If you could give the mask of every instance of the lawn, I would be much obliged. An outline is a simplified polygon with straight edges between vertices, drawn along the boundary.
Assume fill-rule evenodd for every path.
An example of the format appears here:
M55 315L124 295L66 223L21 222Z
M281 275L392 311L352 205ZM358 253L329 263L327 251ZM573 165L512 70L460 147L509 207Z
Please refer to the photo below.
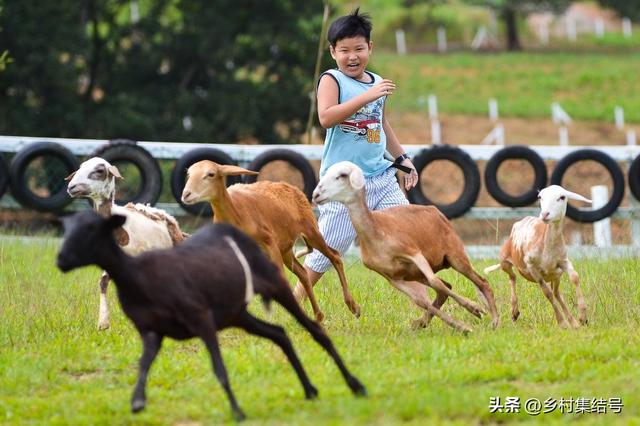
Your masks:
M306 401L296 377L280 350L270 343L232 329L220 334L222 350L235 394L248 417L247 425L278 424L350 425L543 423L626 424L640 423L640 339L638 335L640 296L638 259L574 261L581 276L588 307L589 325L578 330L560 330L556 325L549 305L535 286L519 279L521 317L516 324L509 319L509 290L504 275L490 275L503 324L493 331L487 318L478 320L449 301L444 309L475 328L467 337L434 320L426 330L411 330L410 321L420 315L407 299L353 259L346 259L347 277L364 313L356 320L343 304L336 275L330 272L317 287L318 300L328 318L325 326L348 366L368 386L369 398L353 398L328 355L278 306L268 320L285 326L313 383L320 390L319 400ZM227 401L213 374L206 351L200 341L166 342L150 373L147 391L147 410L135 416L128 411L141 345L135 332L120 310L112 287L109 293L112 309L112 329L102 332L96 331L99 270L93 267L63 275L54 266L58 240L27 242L0 239L0 424L93 424L206 425L232 422ZM610 398L622 398L623 405L621 413L580 413L561 413L559 409L537 416L524 413L524 402L532 397L539 401L584 398L610 410ZM520 397L520 413L490 413L490 398ZM442 271L455 288L469 297L476 297L470 283L450 271ZM563 281L564 296L575 313L575 299L569 282ZM251 311L267 318L259 301L252 302ZM479 270L491 261L474 261Z
M404 56L374 50L370 63L370 68L384 77L394 80L397 84L397 90L389 102L389 107L399 112L427 111L427 99L430 94L437 94L440 112L451 114L487 114L489 97L498 99L501 116L515 117L550 117L550 106L552 102L559 102L572 118L582 120L597 120L613 122L614 108L620 105L624 110L627 122L640 122L640 85L637 77L640 66L640 52L608 53L492 53L415 54Z

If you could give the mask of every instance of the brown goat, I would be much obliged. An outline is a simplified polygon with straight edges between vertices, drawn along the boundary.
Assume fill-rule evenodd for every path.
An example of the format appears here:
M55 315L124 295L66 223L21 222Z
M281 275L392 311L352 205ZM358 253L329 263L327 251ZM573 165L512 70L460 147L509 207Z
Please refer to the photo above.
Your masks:
M321 179L313 194L313 201L319 204L337 200L346 206L360 242L361 255L365 266L383 276L396 288L409 296L416 305L425 311L422 317L414 322L414 326L425 327L435 314L449 325L464 332L472 330L466 325L439 310L449 296L475 316L480 317L483 310L472 301L452 291L450 285L436 275L439 270L451 267L469 279L475 284L479 298L486 304L492 317L492 324L494 328L500 325L492 291L486 280L473 269L465 252L462 241L446 218L435 206L404 205L377 211L370 211L366 204L364 189L365 180L361 169L353 163L345 161L332 165ZM426 288L427 284L437 292L437 298L433 303L429 300Z
M226 188L225 182L226 176L247 175L255 175L259 173L231 165L221 165L211 161L203 160L190 166L187 172L188 178L183 191L182 200L186 205L204 201L210 202L214 213L214 222L227 222L239 228L253 238L262 248L276 265L285 264L298 278L305 288L317 320L322 321L324 316L317 303L306 271L296 258L293 252L294 243L298 237L302 237L306 245L318 250L330 259L338 274L342 288L345 303L354 315L360 316L360 309L349 291L341 259L339 253L327 245L318 228L317 222L309 202L299 189L287 183L262 181L251 184L236 184Z

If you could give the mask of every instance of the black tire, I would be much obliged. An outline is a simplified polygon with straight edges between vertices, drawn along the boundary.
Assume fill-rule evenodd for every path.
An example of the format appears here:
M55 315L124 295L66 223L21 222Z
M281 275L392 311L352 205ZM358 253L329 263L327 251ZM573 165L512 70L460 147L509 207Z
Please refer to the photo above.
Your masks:
M464 178L464 188L462 193L458 199L452 203L445 205L438 205L431 201L422 191L419 184L408 192L408 197L410 202L415 204L434 205L440 209L447 218L455 218L464 215L475 203L478 197L481 182L479 170L474 160L465 152L459 148L447 145L434 145L433 147L423 150L412 160L419 176L424 168L433 161L440 160L446 160L454 163L462 170Z
M10 179L9 176L9 170L4 158L4 156L0 154L0 199L4 195L8 187Z
M485 173L485 185L488 192L495 200L504 205L510 207L521 207L529 205L535 202L537 198L538 191L547 186L547 169L542 157L529 147L521 145L506 147L496 152L486 164ZM503 161L514 159L523 160L529 163L534 169L534 181L530 189L523 193L516 196L506 193L499 185L497 177L498 170Z
M628 181L630 190L633 195L636 199L640 201L640 155L638 155L632 162L628 172Z
M303 191L308 199L311 200L313 192L317 184L317 180L315 171L307 159L297 152L287 149L273 149L258 155L249 165L248 169L259 172L267 163L274 161L285 161L298 170L302 174L304 185ZM246 175L244 178L245 182L252 183L257 181L258 176Z
M186 211L197 216L213 216L213 212L209 204L205 202L189 205L184 204L181 200L182 191L186 182L186 171L194 163L204 160L209 160L219 164L238 165L231 157L221 150L213 148L197 148L187 152L181 157L177 161L171 175L171 188L173 196ZM241 182L240 176L227 176L227 186Z
M129 202L155 205L161 195L163 183L162 173L158 163L152 155L145 149L140 146L134 141L126 139L115 139L104 145L99 147L89 155L92 157L100 157L111 163L131 163L139 170L141 182L133 195L123 196L116 191L116 200L117 204L125 204ZM126 184L127 176L123 176Z
M613 193L609 201L602 207L596 210L588 211L582 211L568 204L566 215L576 221L586 223L591 223L608 217L615 212L623 200L625 186L624 175L615 160L605 153L594 149L580 149L569 154L564 157L556 164L551 177L551 184L562 185L562 179L568 168L577 162L585 160L589 160L597 162L605 167L611 176L613 183Z
M61 210L72 201L66 192L67 186L64 178L78 169L79 163L77 158L66 148L58 143L50 142L36 142L26 146L13 157L10 166L10 184L12 194L17 201L25 207L45 212L57 212ZM55 168L47 168L46 163L41 169L46 181L46 185L51 195L42 197L33 192L29 187L26 174L29 165L36 159L42 157L53 157L61 162L63 169Z

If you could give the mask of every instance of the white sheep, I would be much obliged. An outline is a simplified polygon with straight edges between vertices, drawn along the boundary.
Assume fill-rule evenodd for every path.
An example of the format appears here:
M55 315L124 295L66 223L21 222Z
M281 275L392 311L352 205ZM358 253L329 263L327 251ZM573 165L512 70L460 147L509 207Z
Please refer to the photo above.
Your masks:
M113 213L127 217L126 223L115 231L116 240L126 253L130 255L136 255L148 250L155 249L168 248L183 240L186 235L181 230L175 218L163 211L146 205L129 203L125 206L118 206L114 204L115 192L115 181L122 178L116 166L99 157L93 157L82 163L77 171L68 176L65 180L69 181L67 191L72 198L88 198L92 200L95 210L104 217L110 217ZM100 280L100 301L98 327L101 331L110 327L110 320L109 309L106 294L110 276L104 271Z
M423 327L428 324L434 314L451 326L465 332L472 330L468 326L456 320L439 309L449 296L477 317L484 311L472 301L453 292L450 285L434 274L440 270L451 267L465 276L475 284L480 298L487 306L492 317L492 325L497 328L499 321L492 291L486 280L473 269L466 254L461 240L445 216L435 206L404 205L377 211L370 211L366 204L364 190L365 180L361 169L353 163L345 161L337 163L330 167L320 181L313 194L313 201L318 204L336 201L343 203L347 208L359 241L363 263L386 278L394 287L408 295L416 305L426 311L413 325ZM428 297L426 286L432 287L438 293L433 305Z
M510 236L500 249L500 263L484 269L485 274L501 269L508 274L511 290L511 310L513 322L517 320L519 314L515 284L516 276L512 268L515 266L522 276L529 281L538 283L543 293L552 305L558 324L562 327L567 327L567 318L572 327L579 327L578 323L569 310L559 290L559 285L562 274L566 272L575 287L578 305L579 319L581 324L587 324L586 306L579 282L579 277L568 257L563 235L563 226L568 200L571 199L591 203L589 199L556 185L550 185L539 192L541 211L538 217L528 216L513 225Z

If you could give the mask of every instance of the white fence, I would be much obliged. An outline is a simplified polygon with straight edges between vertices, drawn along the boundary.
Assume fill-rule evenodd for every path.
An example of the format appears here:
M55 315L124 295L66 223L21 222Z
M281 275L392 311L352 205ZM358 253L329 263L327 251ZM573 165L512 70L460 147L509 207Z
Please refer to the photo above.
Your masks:
M280 148L296 151L309 160L321 160L323 147L319 145L253 145L156 142L142 141L138 144L145 148L157 159L177 159L192 149L208 147L222 150L244 167L258 155L269 150ZM611 256L640 256L640 207L636 204L630 207L620 207L611 217L615 219L632 219L632 245L615 246L609 247L604 252L601 247L589 246L572 246L569 253L575 256L601 257L605 254ZM0 152L17 152L27 145L36 142L48 141L58 143L64 146L74 154L80 156L88 155L101 145L106 144L109 140L49 138L42 138L15 136L0 136ZM630 162L640 154L640 145L616 146L529 146L545 160L558 160L574 151L586 148L597 149L607 154L618 162ZM474 207L463 217L474 219L515 219L537 214L539 209L529 207L519 208L497 207ZM504 146L488 145L458 145L475 160L488 160ZM499 246L469 246L468 251L472 257L497 258ZM186 214L177 203L159 203L158 206L176 215ZM414 156L431 145L404 145L409 156ZM5 196L0 203L0 206L12 208L20 207L9 197Z

